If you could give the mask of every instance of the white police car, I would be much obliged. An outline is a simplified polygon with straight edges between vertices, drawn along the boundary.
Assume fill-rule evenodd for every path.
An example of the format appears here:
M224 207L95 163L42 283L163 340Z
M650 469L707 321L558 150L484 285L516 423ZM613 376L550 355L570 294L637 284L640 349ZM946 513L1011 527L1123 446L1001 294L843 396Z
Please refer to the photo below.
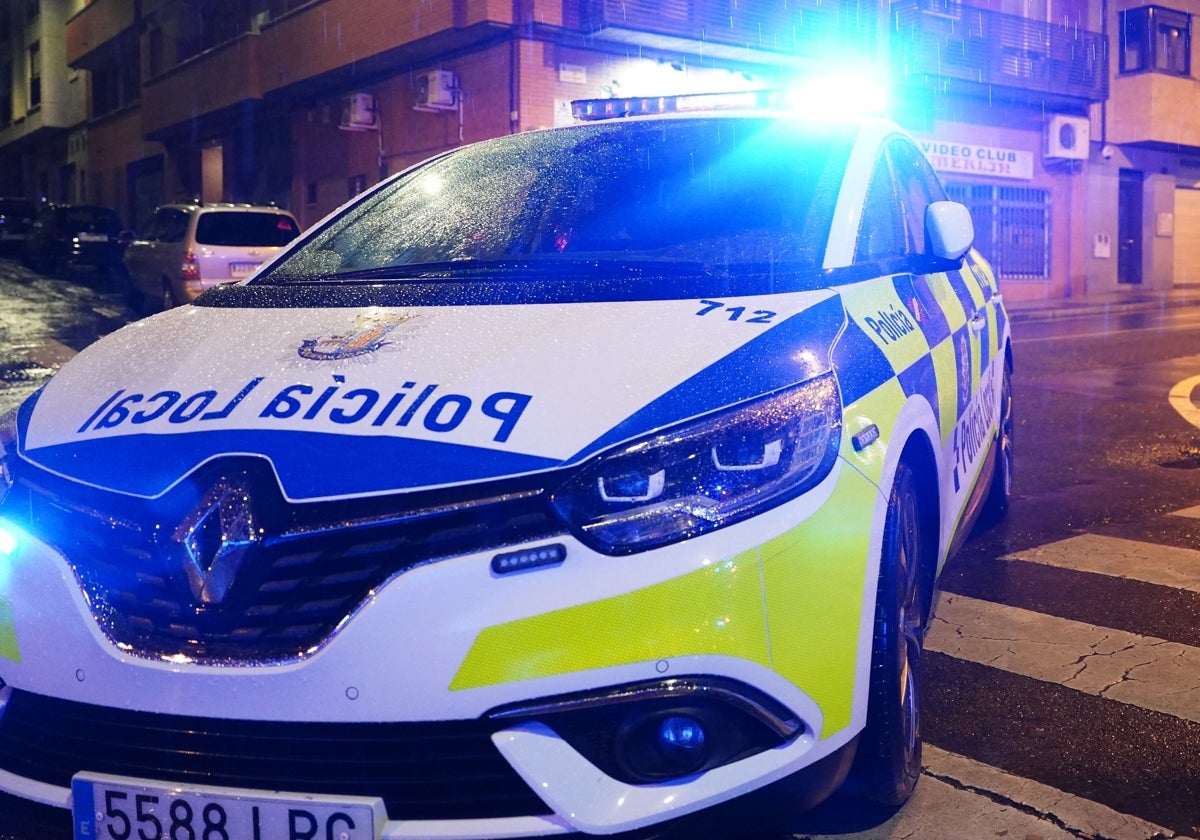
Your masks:
M0 526L0 813L40 838L72 823L75 838L487 838L637 830L764 788L810 804L852 772L865 796L899 804L919 775L920 648L937 572L983 508L1005 512L1012 462L1010 329L991 269L973 252L966 208L950 202L912 140L891 123L711 112L605 120L467 145L400 174L331 216L249 280L125 328L80 354L20 409L5 460ZM581 104L582 114L715 104L682 99Z

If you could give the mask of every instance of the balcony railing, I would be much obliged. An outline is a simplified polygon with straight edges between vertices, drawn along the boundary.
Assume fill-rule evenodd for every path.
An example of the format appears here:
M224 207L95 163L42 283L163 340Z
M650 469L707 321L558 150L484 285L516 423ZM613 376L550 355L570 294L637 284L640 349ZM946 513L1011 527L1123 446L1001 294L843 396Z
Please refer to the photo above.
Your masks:
M1104 35L1076 28L1049 24L1019 16L988 11L943 0L898 0L891 4L894 24L892 54L897 72L913 81L918 77L931 77L1023 92L1034 92L1086 103L1102 101L1108 97L1108 45Z
M874 54L877 22L866 4L852 0L696 0L582 0L580 15L581 29L592 34L613 33L623 40L644 41L646 37L663 36L675 44L716 45L810 57L846 57L847 51L859 56Z

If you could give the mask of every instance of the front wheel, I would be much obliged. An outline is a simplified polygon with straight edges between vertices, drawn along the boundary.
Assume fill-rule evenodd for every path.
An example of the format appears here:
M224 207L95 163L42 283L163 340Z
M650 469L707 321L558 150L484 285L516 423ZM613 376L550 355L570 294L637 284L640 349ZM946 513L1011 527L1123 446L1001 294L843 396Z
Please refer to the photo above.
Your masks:
M921 769L920 700L922 689L921 656L925 623L925 599L921 590L921 566L926 550L927 535L922 532L922 505L914 472L904 463L899 464L890 495L885 524L876 603L867 724L862 735L852 773L854 789L865 798L891 807L904 803L915 788Z

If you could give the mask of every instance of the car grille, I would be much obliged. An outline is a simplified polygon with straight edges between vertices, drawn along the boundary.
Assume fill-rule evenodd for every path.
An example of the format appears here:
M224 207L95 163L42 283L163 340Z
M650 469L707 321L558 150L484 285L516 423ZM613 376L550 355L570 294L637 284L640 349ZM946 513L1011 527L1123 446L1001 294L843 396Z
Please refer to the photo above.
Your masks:
M118 710L14 691L0 714L0 769L58 787L68 787L74 774L83 771L178 783L334 795L382 797L391 820L485 819L552 813L499 754L489 736L504 724L484 720L361 724L234 721Z
M208 468L161 499L149 501L56 486L53 477L38 475L36 485L26 476L4 503L5 516L24 514L26 526L60 551L73 567L99 625L114 642L135 655L225 664L289 661L311 654L376 590L394 576L432 561L562 533L537 488L473 488L472 495L416 494L397 499L299 505L286 503L262 464L225 464ZM213 487L227 487L226 495L251 500L256 538L230 576L233 582L214 599L200 596L189 576L185 542L220 544L220 539L193 527L190 537L182 534Z

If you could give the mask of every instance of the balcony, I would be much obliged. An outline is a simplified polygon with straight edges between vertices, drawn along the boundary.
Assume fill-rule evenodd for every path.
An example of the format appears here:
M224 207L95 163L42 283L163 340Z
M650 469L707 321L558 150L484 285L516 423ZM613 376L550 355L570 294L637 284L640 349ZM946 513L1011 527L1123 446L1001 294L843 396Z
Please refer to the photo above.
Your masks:
M120 0L94 0L67 21L65 28L66 62L70 67L87 67L89 58L98 50L116 39L123 34L131 31L135 22L134 14L135 4Z
M1195 104L1200 96L1200 84L1192 78L1153 72L1119 76L1114 79L1107 114L1107 141L1120 144L1136 144L1179 152L1182 146L1192 150L1200 148L1200 113Z
M318 96L375 77L386 77L414 64L436 65L441 57L463 51L509 30L512 24L514 3L509 0L448 0L439 3L428 0L390 0L367 13L360 0L329 0L303 5L262 27L262 61L271 71L263 77L268 97L288 89Z
M638 44L646 47L761 62L769 52L772 63L791 63L788 58L844 62L875 57L877 20L867 4L829 0L795 0L783 3L776 0L582 0L579 25L584 32L596 39Z
M942 92L977 94L993 99L1043 104L1057 109L1086 107L1090 103L1102 101L1108 97L1108 59L1106 38L1101 34L938 0L900 0L891 4L894 23L892 58L897 78Z

